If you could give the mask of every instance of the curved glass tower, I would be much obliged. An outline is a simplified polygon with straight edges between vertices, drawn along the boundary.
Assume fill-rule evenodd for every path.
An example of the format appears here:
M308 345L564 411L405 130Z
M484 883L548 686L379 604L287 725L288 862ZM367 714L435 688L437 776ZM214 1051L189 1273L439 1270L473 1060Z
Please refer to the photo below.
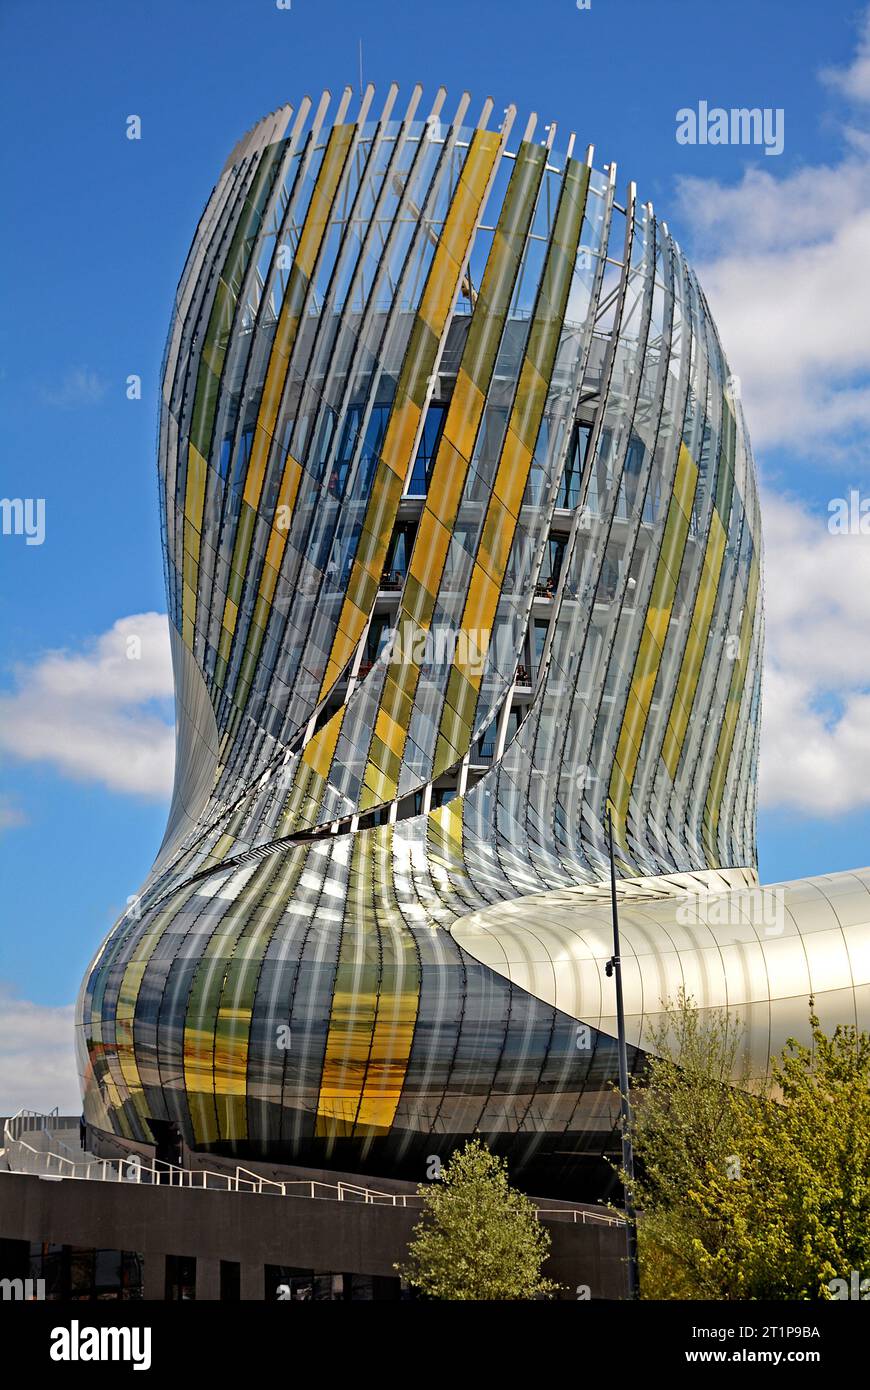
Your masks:
M588 993L558 992L553 962L569 948L537 951L551 894L607 921L605 807L611 804L622 892L658 901L679 892L752 888L762 631L760 526L754 469L740 402L700 286L665 224L589 152L485 103L476 122L470 98L398 107L395 86L376 115L370 88L352 119L350 92L269 115L233 150L205 208L180 282L164 363L159 455L163 539L177 697L177 778L166 838L142 892L105 940L83 984L77 1023L86 1115L97 1130L151 1142L155 1123L173 1121L193 1149L353 1170L423 1176L425 1160L478 1130L540 1191L609 1147L615 1123L615 1047L595 954L575 965Z

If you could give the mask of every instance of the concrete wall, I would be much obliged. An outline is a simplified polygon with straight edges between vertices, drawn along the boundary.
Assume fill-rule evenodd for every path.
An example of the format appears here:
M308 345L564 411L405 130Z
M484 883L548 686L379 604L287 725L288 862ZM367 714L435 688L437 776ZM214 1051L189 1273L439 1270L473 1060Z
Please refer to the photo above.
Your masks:
M10 1239L136 1251L145 1256L146 1298L163 1298L165 1255L196 1256L198 1297L218 1297L220 1260L240 1262L242 1298L264 1298L263 1266L272 1264L319 1270L395 1277L394 1264L403 1261L411 1231L419 1218L419 1210L354 1202L176 1189L121 1182L51 1181L28 1175L0 1173L0 1236ZM563 1297L576 1298L577 1285L588 1285L594 1298L624 1296L624 1233L620 1228L572 1223L562 1218L544 1219L553 1238L546 1273L568 1287Z

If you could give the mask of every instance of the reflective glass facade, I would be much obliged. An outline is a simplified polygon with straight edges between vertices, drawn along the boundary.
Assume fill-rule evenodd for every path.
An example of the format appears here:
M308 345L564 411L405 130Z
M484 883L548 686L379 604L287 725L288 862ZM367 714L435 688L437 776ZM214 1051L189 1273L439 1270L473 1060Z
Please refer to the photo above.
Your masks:
M442 90L426 110L418 88L402 111L392 87L378 116L370 88L351 118L351 92L270 115L234 149L205 208L180 281L164 362L159 458L162 527L177 696L177 781L165 841L141 893L101 946L81 990L77 1031L87 1119L97 1128L151 1142L153 1122L172 1121L194 1149L422 1178L427 1158L478 1130L542 1191L613 1141L615 1043L527 978L521 986L457 940L463 918L496 905L606 879L605 805L610 801L622 878L737 869L754 882L756 757L762 639L760 528L753 461L736 391L699 283L663 221L591 159L508 109L499 125L487 101L475 124L467 95L451 109Z

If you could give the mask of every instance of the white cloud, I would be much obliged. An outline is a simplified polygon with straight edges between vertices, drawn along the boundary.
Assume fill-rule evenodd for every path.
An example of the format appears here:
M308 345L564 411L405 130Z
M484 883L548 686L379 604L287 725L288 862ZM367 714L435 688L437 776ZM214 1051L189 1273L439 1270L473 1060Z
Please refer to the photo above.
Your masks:
M678 183L683 215L693 233L694 259L733 372L739 376L746 416L763 471L765 451L778 448L777 475L787 477L786 457L805 459L818 477L829 475L831 495L844 495L866 474L870 409L870 132L853 112L853 124L841 127L841 147L827 163L797 168L780 176L769 168L750 167L735 186L693 177ZM827 512L811 515L801 503L767 489L762 499L765 546L767 641L763 695L760 796L763 805L791 807L813 817L833 817L870 803L870 537L830 535ZM851 65L821 74L830 88L856 102L870 100L870 7L862 18L858 50Z
M870 805L870 569L870 541L867 536L830 534L827 514L811 516L801 504L767 492L762 498L765 546L767 641L764 679L759 796L763 805L791 807L814 816L832 816Z
M870 206L870 164L863 159L865 133L854 131L854 148L844 152L845 163L803 167L786 176L778 176L766 167L749 166L739 184L729 185L698 177L684 177L677 180L681 206L708 259L751 249L766 253L827 242L837 228Z
M0 796L0 833L6 830L20 827L27 823L27 818L23 811L18 807L14 803L9 796Z
M23 1108L46 1112L57 1106L61 1114L78 1114L81 1106L74 1052L74 1006L42 1006L19 998L5 985L0 984L0 1115L10 1115Z
M682 181L683 209L696 230L701 249L698 272L733 369L740 377L748 420L756 446L788 446L806 454L823 444L841 454L853 431L870 426L870 328L865 306L870 300L870 158L850 157L835 169L803 170L779 181L763 171L747 173L736 188L695 180Z
M870 102L870 10L863 17L855 58L846 68L827 68L821 74L824 81L836 89L845 97L856 102Z
M96 404L104 397L109 385L99 373L85 366L68 369L58 381L44 384L39 393L44 404L61 409Z
M747 414L755 446L786 446L807 455L825 446L821 461L829 463L854 450L854 433L870 427L870 323L865 308L870 299L870 132L854 125L842 129L840 156L827 164L803 167L783 176L752 166L733 187L710 179L683 178L677 186L684 219L694 234L695 262L732 367L740 377ZM827 78L854 97L863 91L870 100L870 9L862 26L861 48L852 67Z
M15 668L16 690L0 695L0 750L17 760L47 762L67 776L100 783L115 791L163 799L171 794L174 747L173 727L150 704L168 698L173 691L167 617L153 612L123 618L79 652L49 651L32 664Z

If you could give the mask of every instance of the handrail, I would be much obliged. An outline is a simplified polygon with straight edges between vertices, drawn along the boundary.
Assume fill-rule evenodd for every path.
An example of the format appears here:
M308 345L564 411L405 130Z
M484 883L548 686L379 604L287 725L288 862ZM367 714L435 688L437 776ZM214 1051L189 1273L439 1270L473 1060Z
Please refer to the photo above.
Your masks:
M390 1193L341 1180L331 1183L313 1179L274 1180L238 1165L234 1173L208 1169L184 1168L156 1158L144 1158L137 1153L113 1160L91 1157L79 1161L53 1149L38 1149L22 1138L21 1134L42 1131L52 1140L52 1132L46 1123L59 1113L56 1108L47 1114L22 1109L6 1121L4 1127L5 1155L11 1172L21 1171L68 1180L132 1182L204 1190L229 1191L304 1197L320 1200L359 1201L405 1209L418 1209L423 1203L418 1193ZM537 1209L538 1217L563 1218L576 1224L599 1223L614 1227L626 1224L620 1217L570 1207ZM12 1166L15 1155L27 1165L21 1170Z
M538 1208L538 1217L566 1218L571 1220L572 1224L593 1224L598 1223L613 1227L623 1227L626 1223L624 1219L615 1215L608 1215L579 1208Z

